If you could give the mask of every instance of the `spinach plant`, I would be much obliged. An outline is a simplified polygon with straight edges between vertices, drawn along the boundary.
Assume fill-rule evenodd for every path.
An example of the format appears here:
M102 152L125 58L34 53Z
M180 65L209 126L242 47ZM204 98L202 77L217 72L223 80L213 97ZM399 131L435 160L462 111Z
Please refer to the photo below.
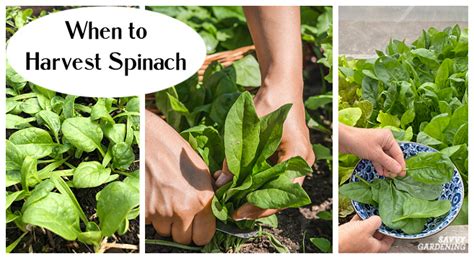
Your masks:
M67 240L76 240L92 246L98 252L102 243L115 234L123 235L129 230L129 221L137 218L139 214L139 177L137 156L139 139L139 97L121 98L84 98L56 93L26 81L7 65L6 125L8 138L6 142L6 175L7 199L6 206L6 224L12 224L25 233L7 249L10 253L35 227L44 228ZM85 213L81 200L75 193L80 189L89 189L96 194L96 207L93 215Z
M261 118L258 117L253 103L253 99L250 93L244 91L229 110L225 123L224 136L224 144L225 156L229 170L233 175L232 181L218 189L212 204L213 213L220 220L224 222L232 221L232 212L247 202L264 209L279 209L304 206L311 202L309 197L299 184L291 182L295 178L304 176L312 171L304 159L300 157L294 157L275 165L270 165L268 159L276 150L280 144L283 124L291 105L285 105L273 112ZM235 223L242 227L252 227L254 222L240 221Z
M224 159L233 152L237 154L238 150L229 149L225 142L233 141L226 128L227 124L231 125L229 114L231 108L238 98L249 98L240 96L245 92L255 93L261 83L259 66L253 55L248 55L226 67L217 63L210 64L201 79L196 75L177 85L156 93L154 103L148 103L146 107L155 106L168 123L178 131L200 155L209 167L211 172L221 169ZM306 104L308 125L312 130L327 136L331 135L330 123L321 117L330 118L332 94L330 90L332 59L332 7L301 7L301 34L305 50L305 86L309 94L315 96L308 98ZM203 38L207 46L208 54L233 49L252 44L243 12L241 7L172 7L147 7L149 9L178 19L195 29ZM276 206L276 204L263 204L263 201L257 200L257 195L246 196L257 189L246 189L245 185L251 185L252 173L263 173L267 166L263 161L269 154L258 154L267 140L261 139L256 129L264 127L262 118L254 118L254 126L246 125L241 127L252 127L259 139L254 139L259 147L251 147L248 153L231 159L234 169L239 171L238 179L218 191L219 198L214 199L214 211L229 224L235 224L243 228L250 228L256 224L263 230L258 235L268 238L278 252L289 252L279 241L261 228L261 224L277 228L276 216L253 222L234 223L229 217L233 210L247 198L261 202L260 206ZM206 252L221 251L238 251L241 244L247 241L218 232L210 244L201 249ZM282 165L274 165L274 172L292 171L294 167L303 167L303 163L297 158ZM331 161L331 150L326 146L320 144L312 146L321 161ZM177 244L173 245L165 240L146 240L151 243L183 247ZM289 107L283 107L278 110L278 114L285 115ZM321 80L323 87L314 87L314 79ZM259 185L263 186L272 179L266 178ZM250 106L250 102L242 100L240 105ZM314 66L319 69L319 73L313 71ZM309 75L318 75L320 78L314 78ZM280 206L287 201L280 200ZM234 111L233 118L238 118ZM269 168L266 174L272 173ZM267 194L271 191L267 190L263 193ZM245 149L249 148L245 142ZM252 161L258 157L259 161ZM251 167L256 167L250 172ZM238 202L239 197L242 201Z
M281 139L283 124L290 109L290 104L285 105L273 112L261 118L258 117L253 103L253 96L248 92L243 92L230 108L225 119L223 139L218 138L218 132L202 125L191 128L182 132L189 137L190 143L197 143L196 139L203 137L210 145L206 147L209 154L224 151L228 167L233 176L231 181L218 189L212 202L212 210L217 219L227 224L233 224L240 228L247 229L252 229L261 224L277 225L277 219L275 215L257 221L242 221L234 222L231 216L233 212L242 205L247 202L264 209L280 209L304 206L311 202L309 197L300 185L292 182L294 178L304 176L313 171L302 157L294 157L273 166L267 161L279 146ZM232 250L237 251L245 239L234 237L217 232L210 244L204 247L203 251L207 252ZM271 233L260 230L260 235L267 236L278 251L283 252L289 252ZM207 130L211 133L200 135L192 135L192 133L203 133ZM202 148L197 151L203 152Z
M370 183L361 178L357 181L345 184L340 187L340 194L348 198L359 202L376 206L384 224L388 227L394 229L400 229L407 234L416 234L422 231L428 219L443 216L451 209L451 204L449 200L439 200L442 190L442 185L450 181L453 175L454 170L454 166L448 156L439 152L428 152L424 153L420 153L406 160L406 176L402 177L378 179L374 180Z

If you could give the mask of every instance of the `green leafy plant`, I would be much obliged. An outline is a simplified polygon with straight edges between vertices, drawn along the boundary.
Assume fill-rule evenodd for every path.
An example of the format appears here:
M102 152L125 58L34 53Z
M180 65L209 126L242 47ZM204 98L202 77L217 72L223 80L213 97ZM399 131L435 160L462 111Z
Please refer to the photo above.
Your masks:
M6 224L13 224L25 233L16 241L9 246L9 251L13 250L27 234L37 227L46 229L67 240L76 240L93 246L96 251L100 250L103 240L115 234L123 235L128 231L129 221L137 218L139 214L139 172L135 171L138 163L135 152L138 151L139 135L139 97L121 98L84 98L56 93L26 81L7 65L6 126L7 130L6 151L6 185L7 189ZM100 187L96 195L97 206L95 210L97 218L86 214L75 194L75 190Z
M299 207L310 203L310 199L300 185L291 181L295 178L304 176L312 171L304 159L300 157L294 157L273 166L268 163L268 159L276 150L280 143L284 120L292 105L286 105L261 118L257 117L251 94L244 91L229 110L225 123L224 137L225 155L228 167L233 176L233 180L217 190L212 204L214 215L220 220L224 222L231 220L232 211L247 202L264 209L280 209L292 207ZM239 221L240 226L248 226L248 222ZM254 224L250 223L250 228Z
M315 238L310 238L310 242L322 252L325 253L331 253L332 251L332 246L331 241L326 238L318 237L313 237Z
M394 178L376 179L369 183L360 177L358 181L345 184L340 187L340 193L346 197L359 202L376 206L384 224L393 229L400 229L407 234L416 234L422 231L428 219L445 215L451 208L451 204L449 200L437 200L442 192L442 185L450 181L453 175L454 170L454 166L448 156L438 152L425 152L409 158L406 162L406 176Z
M229 143L239 140L226 129L226 125L237 125L238 114L235 110L233 115L229 117L230 109L240 97L247 112L251 111L249 98L241 95L255 94L261 83L259 66L253 54L249 54L228 66L217 63L210 63L201 79L197 74L178 85L156 93L154 102L148 103L146 107L156 107L165 120L180 133L202 157L212 172L220 170L228 154L237 155L240 151L229 147ZM331 105L327 100L331 100L330 83L324 80L330 80L329 71L332 65L332 7L302 7L302 38L307 55L305 55L305 88L318 91L311 91L312 99L306 103L308 124L320 126L319 134L331 135L330 122L322 117L331 119ZM238 179L218 191L219 198L214 199L215 210L225 222L247 229L257 226L260 231L257 238L266 238L278 252L289 252L288 248L281 244L271 233L266 231L262 226L277 228L277 217L273 216L254 222L233 222L229 215L240 204L245 201L246 197L262 206L274 206L275 204L263 204L256 194L246 195L255 190L248 189L244 191L246 185L251 185L251 175L255 173L263 173L267 166L263 161L270 149L265 154L259 153L267 141L273 143L280 140L262 140L257 132L262 130L264 118L253 117L255 125L243 125L238 127L248 130L253 129L257 139L252 139L260 149L256 151L245 142L240 147L250 148L250 152L230 160L239 174ZM187 7L148 7L148 9L177 18L195 29L203 38L210 53L234 49L252 44L241 7ZM217 231L211 243L199 250L205 252L228 251L237 252L242 244L250 240L228 235ZM320 162L330 165L331 149L321 144L313 146ZM300 159L294 158L291 162L275 165L273 170L279 175L293 167L300 167ZM277 119L273 116L271 120L280 123L284 118L289 107L284 106L278 110L278 114L284 117ZM324 86L320 88L313 85L315 80L311 75L317 75ZM146 240L150 243L169 245L169 240ZM262 186L274 180L275 176L259 180ZM228 33L235 33L235 42L226 38ZM317 95L324 99L324 103L320 106ZM285 180L290 192L294 192L288 181ZM280 206L287 201L280 200ZM188 249L178 244L180 249ZM197 251L195 247L191 247L191 251ZM281 133L271 135L280 137ZM314 66L319 69L314 72ZM237 200L237 195L242 201Z
M251 95L246 89L252 91L259 83L260 78L258 66L254 57L250 55L226 68L215 62L207 68L202 81L198 81L197 75L176 86L160 92L156 93L156 105L165 117L168 123L178 130L181 134L201 156L212 172L221 169L224 159L231 154L230 161L233 169L238 170L239 177L234 186L227 185L217 192L221 198L213 200L214 209L226 223L229 219L229 215L236 207L231 208L226 206L237 206L245 200L237 201L236 195L244 199L252 189L244 190L244 184L251 185L251 177L246 178L250 173L264 172L267 168L266 175L275 172L275 177L257 178L260 186L255 185L251 188L259 187L275 179L278 174L282 174L294 167L304 166L309 173L311 170L304 160L296 158L281 165L277 165L274 169L268 168L266 160L278 146L281 136L281 127L290 106L284 106L271 116L260 119L256 115ZM217 233L211 243L203 248L204 252L219 251L238 251L240 247L246 240L221 233ZM246 140L239 145L240 151L230 143L236 143L243 140L244 131L233 130L234 126L243 130L253 132L256 138L251 143ZM252 118L251 124L238 125L239 111L245 111L245 115L251 114ZM265 236L271 241L277 251L283 251L278 241L269 233L262 231L261 237ZM234 223L242 228L251 228L256 222ZM287 186L291 191L302 191L299 186ZM251 194L248 199L256 201L259 195ZM273 204L258 204L262 206L273 206ZM307 197L303 190L303 194L297 193L303 197ZM275 221L277 217L271 217L271 221ZM249 150L242 153L242 148ZM235 204L231 205L232 198ZM269 129L264 132L262 128ZM255 144L259 146L248 147ZM236 102L240 99L238 106Z
M328 72L325 72L320 66L319 68L320 76L326 80L322 82L322 92L327 92L326 81L332 84L332 33L333 20L332 17L332 7L327 7L305 6L300 8L301 12L301 33L302 39L309 47L313 53L316 59L316 62L323 65L324 67L328 68Z
M411 44L397 40L391 40L387 46L385 52L377 51L377 57L370 59L351 59L343 56L339 58L339 121L350 126L370 128L387 128L391 130L395 138L400 141L415 141L433 147L449 157L461 174L466 187L468 183L468 144L467 140L468 128L468 63L468 45L467 30L456 25L442 30L431 28L425 31ZM341 184L347 181L358 159L351 155L339 155L339 179ZM340 206L346 216L351 209L346 206ZM349 204L341 199L340 204Z
M322 237L314 236L316 237L311 237L309 238L309 242L321 252L324 253L331 253L332 251L332 243L330 238ZM320 220L332 222L332 211L321 211L315 216ZM302 249L303 253L306 253L306 248L305 244L306 232L304 232L303 236Z
M252 41L248 29L242 8L238 6L211 6L207 7L193 6L150 6L146 9L153 11L162 13L175 18L185 23L198 32L203 39L206 45L207 53L212 53L226 49L235 49L244 46L251 45Z
M253 96L248 92L243 92L228 110L224 125L224 137L219 139L218 131L214 129L207 135L204 130L213 128L200 125L183 131L182 135L188 137L191 144L197 143L196 139L204 137L206 141L213 140L213 144L206 147L207 153L202 148L198 148L199 153L216 154L216 149L224 151L228 167L233 174L233 180L217 190L212 203L212 210L217 219L227 224L233 224L240 228L247 229L252 229L261 224L270 223L277 226L277 218L274 216L256 221L233 221L231 216L234 210L247 202L251 203L258 207L266 209L279 209L303 206L310 203L310 198L299 184L292 182L294 178L304 176L312 171L304 159L300 157L294 157L284 162L274 165L269 164L268 159L276 150L280 144L283 124L291 105L285 105L273 112L261 118L257 116L253 102ZM210 243L202 249L206 252L232 250L236 252L245 239L222 234L218 232ZM278 252L289 252L271 233L260 230L260 235L268 238Z

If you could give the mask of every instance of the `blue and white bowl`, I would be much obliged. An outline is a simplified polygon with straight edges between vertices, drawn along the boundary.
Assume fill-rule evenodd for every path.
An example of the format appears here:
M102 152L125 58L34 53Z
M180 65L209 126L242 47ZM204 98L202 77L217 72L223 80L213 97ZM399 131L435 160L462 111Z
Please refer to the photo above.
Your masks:
M452 180L450 182L443 185L443 190L438 200L449 200L451 203L451 210L444 217L433 218L429 219L425 225L424 230L417 234L406 234L400 230L396 230L389 228L383 224L379 229L380 232L386 235L401 239L417 239L426 237L438 233L449 225L456 217L461 209L464 196L464 188L462 179L457 169L455 168ZM384 177L378 175L371 161L365 160L361 160L355 168L350 179L350 182L359 181L356 176L357 175L370 182L378 178L384 179ZM421 152L437 152L437 150L421 144L410 142L400 142L399 144L404 154L405 159L415 155ZM352 204L356 212L362 219L366 219L373 215L378 215L377 208L371 205L361 203L356 201L352 201Z

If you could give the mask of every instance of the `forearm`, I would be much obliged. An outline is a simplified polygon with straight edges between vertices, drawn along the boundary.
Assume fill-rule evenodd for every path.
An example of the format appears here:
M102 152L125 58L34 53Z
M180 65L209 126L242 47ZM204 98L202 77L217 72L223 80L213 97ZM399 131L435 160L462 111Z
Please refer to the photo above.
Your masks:
M351 127L340 123L339 126L339 152L342 153L350 153L350 149L351 141L353 141L352 137L351 136L351 131L354 129Z
M280 87L284 88L292 86L291 92L299 94L302 93L303 84L302 73L302 46L300 34L300 14L299 7L291 7L254 6L243 8L247 19L250 32L253 40L256 47L257 57L259 61L263 82L262 87L270 87L274 89ZM291 84L281 84L281 80L296 82Z
M179 134L161 118L157 115L147 110L146 109L145 118L145 147L148 152L146 152L146 157L150 159L154 156L156 156L155 152L163 153L171 154L179 156L179 150L172 148L181 142L181 138ZM153 150L154 152L150 152Z

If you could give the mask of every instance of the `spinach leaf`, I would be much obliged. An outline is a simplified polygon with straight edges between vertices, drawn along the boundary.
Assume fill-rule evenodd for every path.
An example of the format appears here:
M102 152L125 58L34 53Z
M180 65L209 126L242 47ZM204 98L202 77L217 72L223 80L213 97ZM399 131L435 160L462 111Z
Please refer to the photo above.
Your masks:
M47 229L67 240L75 240L80 232L79 223L79 216L76 209L69 199L66 195L50 192L44 197L28 205L24 210L22 217L22 219L25 223L42 227Z
M84 162L80 163L78 167L74 171L73 179L72 183L75 188L90 188L99 186L109 181L111 170L108 168L106 168L96 161L90 162ZM116 178L118 177L113 177Z
M352 182L344 185L339 188L339 193L342 195L357 201L363 203L374 205L377 205L377 203L372 197L372 195L371 186L361 181L356 181L358 182Z
M26 156L23 162L21 169L21 181L22 187L24 191L29 192L29 187L32 180L42 181L38 178L37 165L37 160L32 158L28 156Z
M247 195L247 201L252 204L260 208L265 209L280 209L292 207L298 207L306 205L310 203L311 201L309 197L301 186L297 183L292 183L292 179L288 177L282 176L275 180L271 181L263 186L259 189Z
M406 222L402 221L397 222L394 220L403 216L403 212L402 207L404 203L409 202L409 195L403 192L398 192L391 181L382 181L380 185L380 189L378 191L378 201L377 199L379 215L382 218L382 222L387 226L393 229L399 229L405 226Z
M430 200L434 200L440 196L443 189L443 187L440 183L436 185L423 183L422 182L416 181L410 176L406 176L402 178L395 178L393 181L396 188L401 191L404 191L416 198Z
M35 118L24 118L20 116L12 114L7 114L6 117L6 129L21 129L31 127L30 122L36 121L35 120Z
M42 110L36 114L36 117L39 123L47 126L49 130L53 133L53 135L58 142L59 140L59 134L61 127L61 123L59 115L51 111L46 110Z
M226 120L224 132L224 137L225 155L228 167L234 176L234 184L239 179L243 179L248 175L252 168L258 147L260 130L260 120L256 113L251 94L246 92L239 97L229 111Z
M438 217L443 215L447 213L451 208L451 204L449 200L437 200L431 201L414 198L413 197L410 201L403 204L403 216L402 216L393 220L395 221L399 221L410 218L423 218Z
M424 229L425 223L426 225L427 219L425 218L411 218L403 220L407 223L400 229L405 233L408 234L417 234L423 231Z
M110 114L111 104L109 108L108 106L107 108L106 99L102 98L99 98L95 105L92 107L91 114L91 120L95 120L102 119L112 124L114 124L115 123L113 119Z
M123 221L127 220L127 217L131 210L139 204L139 195L137 191L125 183L116 181L108 185L97 194L97 215L100 221L100 228L104 236L109 236L113 234L118 230Z
M116 123L114 124L106 124L104 128L104 134L109 140L115 144L122 142L124 142L126 134L126 125L122 123Z
M264 167L263 165L270 156L274 154L280 144L281 139L283 130L283 124L291 108L292 104L286 104L275 111L261 118L260 124L259 145L256 153L259 154L257 157L256 163L258 167Z
M209 167L212 172L219 170L222 166L224 158L224 146L223 139L219 132L212 126L199 125L188 129L181 132L181 136L189 142L193 149L197 151Z
M62 131L65 139L69 141L73 145L81 150L83 150L86 152L91 152L98 149L102 155L105 155L104 151L102 150L101 143L103 137L103 133L99 125L94 122L88 118L84 118L77 117L71 118L65 120L62 125Z
M23 156L29 156L36 159L40 159L50 155L53 151L56 146L48 132L44 130L39 128L32 127L17 131L10 135L9 139L11 143L15 145L16 150Z
M454 167L450 159L445 155L439 152L427 152L423 153L419 153L415 156L411 157L406 160L406 165L407 175L411 177L415 180L422 183L431 184L442 184L446 183L450 181L453 175L454 171Z
M115 168L122 169L126 169L132 164L135 159L135 155L132 150L131 146L124 142L119 142L112 147L113 167Z

